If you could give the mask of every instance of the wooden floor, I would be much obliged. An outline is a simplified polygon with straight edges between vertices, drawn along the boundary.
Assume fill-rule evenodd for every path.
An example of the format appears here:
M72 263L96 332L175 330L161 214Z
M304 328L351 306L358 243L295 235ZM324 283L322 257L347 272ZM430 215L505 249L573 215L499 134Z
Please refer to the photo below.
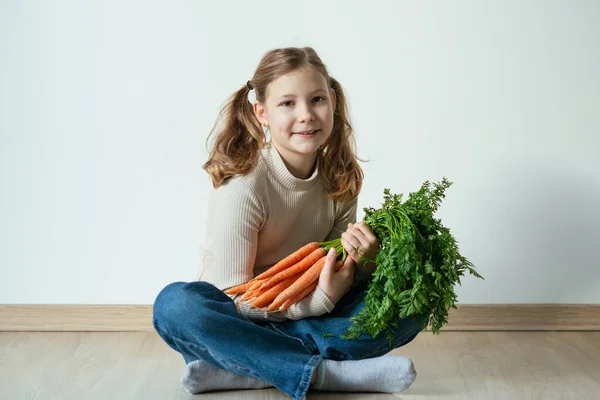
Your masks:
M350 394L309 392L308 399L428 399L600 399L600 332L443 332L439 337L427 332L419 335L411 344L390 353L396 355L406 355L414 360L418 375L414 384L402 394ZM275 389L217 392L193 396L186 393L178 381L184 365L183 358L173 351L153 332L0 332L0 399L198 399L285 399L290 398Z

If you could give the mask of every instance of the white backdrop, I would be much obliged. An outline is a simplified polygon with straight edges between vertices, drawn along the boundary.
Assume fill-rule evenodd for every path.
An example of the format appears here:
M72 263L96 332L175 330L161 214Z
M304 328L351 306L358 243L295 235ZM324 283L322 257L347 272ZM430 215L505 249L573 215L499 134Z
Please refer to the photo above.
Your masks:
M360 156L372 160L364 165L365 180L358 207L380 205L384 187L408 194L426 180L438 181L444 175L454 182L438 214L460 242L461 253L474 263L486 281L467 277L457 291L460 303L600 303L598 247L600 229L600 1L308 1L291 3L276 1L52 2L5 0L0 3L0 304L151 304L160 290L171 281L195 279L200 261L199 247L205 236L205 201L212 186L201 166L206 160L205 140L224 100L250 78L263 53L274 47L313 45L334 76L346 87Z

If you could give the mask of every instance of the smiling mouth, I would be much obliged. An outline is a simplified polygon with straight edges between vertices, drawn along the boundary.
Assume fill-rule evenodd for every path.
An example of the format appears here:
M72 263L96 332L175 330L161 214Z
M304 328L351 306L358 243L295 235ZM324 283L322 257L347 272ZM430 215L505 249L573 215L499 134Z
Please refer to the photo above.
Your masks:
M304 136L309 136L314 134L320 130L318 129L314 129L316 130L312 130L300 132L296 132L293 134L296 134Z

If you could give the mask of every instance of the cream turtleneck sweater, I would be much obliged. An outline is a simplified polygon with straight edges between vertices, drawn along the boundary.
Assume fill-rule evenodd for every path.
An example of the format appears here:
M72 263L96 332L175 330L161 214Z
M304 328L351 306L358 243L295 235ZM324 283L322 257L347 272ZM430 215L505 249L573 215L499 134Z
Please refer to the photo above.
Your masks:
M357 200L344 204L328 199L317 167L308 179L298 179L289 172L276 148L269 142L259 153L255 166L249 173L232 177L218 189L211 192L208 209L206 241L202 248L201 280L212 284L222 290L244 283L309 242L321 242L339 238L347 228L347 224L356 222ZM282 321L286 319L299 319L331 312L335 305L318 286L314 291L298 303L281 312L267 312L266 308L250 309L246 303L238 301L241 295L230 296L241 314L254 320ZM361 275L360 268L355 268L355 281L366 280L368 276Z

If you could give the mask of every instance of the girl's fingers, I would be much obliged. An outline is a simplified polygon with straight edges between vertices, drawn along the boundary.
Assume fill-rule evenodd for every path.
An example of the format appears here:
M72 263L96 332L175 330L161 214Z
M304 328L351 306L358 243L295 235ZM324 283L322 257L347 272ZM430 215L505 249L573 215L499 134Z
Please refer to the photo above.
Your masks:
M363 249L367 248L367 243L363 243L355 234L355 230L351 230L350 232L346 232L342 234L342 239L345 239L348 244L353 247L353 252L356 253L356 248L358 248L360 253L362 248ZM345 249L349 252L351 251L347 249Z
M335 264L336 256L337 256L337 252L335 248L331 248L328 253L327 256L329 259L328 261L331 263Z
M335 248L331 248L328 252L326 256L327 257L325 265L326 268L330 270L334 268L336 259L336 250Z
M377 243L377 239L370 229L367 224L363 222L360 222L355 224L348 224L348 228L357 238L361 243L362 247L368 247L373 244Z
M319 275L319 280L329 281L333 275L335 271L335 257L336 251L333 247L327 254L325 263ZM332 259L333 256L333 261Z
M338 273L341 272L346 272L348 278L346 290L347 292L351 287L353 282L355 263L354 265L354 261L351 257L347 257L344 263L344 264Z
M344 264L340 270L344 269L348 269L353 267L354 265L354 259L353 261L352 257L347 257L345 261L344 260Z
M346 250L351 259L352 259L356 262L359 262L360 256L356 249L358 246L353 245L347 241L343 236L341 240L343 246Z
M360 247L355 244L357 240L350 238L347 234L343 234L341 238L342 245L349 254L352 254L356 252L356 247ZM351 243L350 240L354 240L354 243Z
M350 234L351 234L356 237L356 238L359 242L359 247L363 248L367 248L369 245L368 239L366 235L363 232L356 228L356 225L349 224L348 230Z

